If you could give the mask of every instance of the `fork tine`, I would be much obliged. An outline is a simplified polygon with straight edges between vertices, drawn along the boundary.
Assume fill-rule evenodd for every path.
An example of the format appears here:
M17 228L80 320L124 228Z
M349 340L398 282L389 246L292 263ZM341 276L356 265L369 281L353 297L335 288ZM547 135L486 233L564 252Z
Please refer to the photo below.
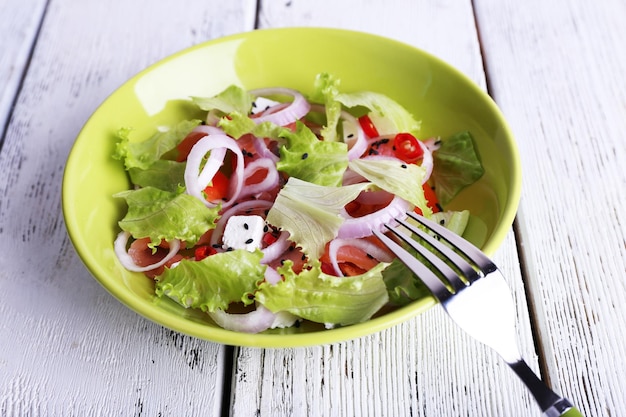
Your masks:
M411 237L403 233L399 230L386 225L387 228L395 235L414 249L431 263L434 268L440 272L451 286L454 293L465 287L465 283L460 279L456 271L455 271L439 257ZM414 233L418 232L409 224L396 218L396 221ZM419 236L430 242L431 237L420 231Z
M428 243L438 251L454 265L461 273L464 278L470 283L480 278L480 276L473 266L449 247L443 244L436 238L415 226L397 218L397 222ZM457 273L457 272L448 267L451 270L444 272L444 276L448 277L454 287L458 290L465 286L465 282L462 282ZM431 230L439 235L441 235L438 230Z
M441 301L452 295L448 289L436 274L433 272L425 265L419 261L397 243L381 232L374 230L373 233L379 239L407 266L410 270L416 274L429 289L437 299Z
M471 243L456 234L448 229L422 216L415 213L407 212L407 215L441 237L472 262L485 274L487 274L497 269L496 265L479 249Z

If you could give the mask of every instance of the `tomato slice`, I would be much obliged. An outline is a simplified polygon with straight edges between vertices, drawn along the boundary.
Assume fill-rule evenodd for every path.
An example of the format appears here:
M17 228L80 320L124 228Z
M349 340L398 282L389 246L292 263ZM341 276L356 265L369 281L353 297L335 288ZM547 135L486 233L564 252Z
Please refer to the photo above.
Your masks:
M399 133L394 137L393 144L395 151L398 158L408 163L414 163L423 157L424 152L417 139L411 133Z
M229 180L227 176L220 171L218 171L213 178L210 185L207 186L204 190L205 197L208 201L212 201L221 200L226 197L229 187Z
M181 162L186 161L186 160L193 146L201 139L207 135L206 133L202 132L190 132L177 146L178 155L176 161Z
M366 136L370 138L374 138L380 136L375 126L369 117L369 116L365 115L358 118L358 121Z

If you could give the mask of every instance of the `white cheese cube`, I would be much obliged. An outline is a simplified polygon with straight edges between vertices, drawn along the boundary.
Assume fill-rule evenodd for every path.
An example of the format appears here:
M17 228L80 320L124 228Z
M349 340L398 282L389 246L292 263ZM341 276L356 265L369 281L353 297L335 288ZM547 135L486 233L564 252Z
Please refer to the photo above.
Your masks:
M224 248L243 249L253 252L255 249L260 248L262 239L264 234L265 222L263 218L259 216L253 215L251 216L233 216L228 219L223 236L223 244Z
M252 109L250 114L255 114L260 113L275 105L280 104L280 102L269 99L262 97L258 97L254 100Z

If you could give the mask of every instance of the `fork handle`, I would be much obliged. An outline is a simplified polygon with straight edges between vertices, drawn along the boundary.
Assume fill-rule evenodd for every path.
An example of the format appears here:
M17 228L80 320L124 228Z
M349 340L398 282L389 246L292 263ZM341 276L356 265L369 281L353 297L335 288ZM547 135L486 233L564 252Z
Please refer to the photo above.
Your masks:
M582 413L575 407L566 398L562 398L553 391L540 379L536 375L523 359L512 362L508 362L509 365L528 388L542 410L545 417L584 417Z

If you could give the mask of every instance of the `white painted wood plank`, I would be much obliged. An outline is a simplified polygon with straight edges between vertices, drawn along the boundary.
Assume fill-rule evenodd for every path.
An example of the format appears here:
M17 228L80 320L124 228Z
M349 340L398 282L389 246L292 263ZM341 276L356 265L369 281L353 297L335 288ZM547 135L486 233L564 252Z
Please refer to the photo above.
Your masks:
M547 354L549 375L555 387L576 401L587 416L621 415L626 407L626 333L623 324L626 319L626 306L623 301L626 290L626 223L623 216L626 211L626 173L623 165L626 160L626 84L622 81L626 68L626 56L624 52L626 4L619 0L609 0L601 2L563 1L544 2L533 0L522 3L479 0L475 2L493 95L508 117L518 138L524 170L523 192L519 218L529 273L529 285L538 313L541 341Z
M0 44L0 135L4 132L4 128L9 116L10 110L20 83L40 22L43 16L46 2L42 0L6 0L0 3Z
M496 355L468 337L454 326L438 307L402 325L367 337L328 346L281 350L237 349L233 382L233 403L232 416L350 416L361 415L408 416L445 416L468 415L493 416L527 416L538 411L523 386ZM319 1L315 3L293 0L281 2L267 1L262 3L259 20L261 27L300 26L337 27L371 32L412 44L447 60L482 86L485 82L470 2L431 2ZM514 239L511 232L495 258L505 272L518 302L519 334L523 353L533 368L537 365Z
M224 347L171 332L136 315L114 299L92 279L77 257L67 237L60 208L61 179L65 161L75 138L86 119L114 89L139 70L169 54L201 41L253 28L255 8L254 1L223 2L215 0L188 1L184 6L167 2L110 0L106 2L61 0L52 0L0 154L0 376L0 416L79 416L147 415L155 416L220 415L225 357Z

